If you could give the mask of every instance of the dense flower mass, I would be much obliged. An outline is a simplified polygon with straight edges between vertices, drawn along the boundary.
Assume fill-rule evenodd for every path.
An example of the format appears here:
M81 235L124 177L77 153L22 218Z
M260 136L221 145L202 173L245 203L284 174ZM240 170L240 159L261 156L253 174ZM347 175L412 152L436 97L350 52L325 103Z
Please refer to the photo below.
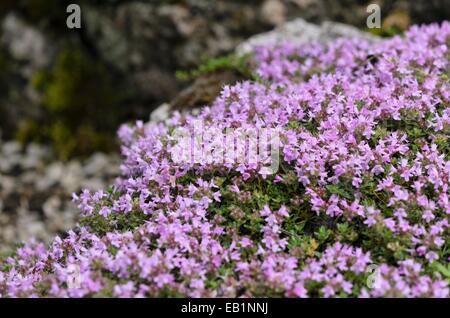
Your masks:
M406 35L373 44L362 40L341 39L328 45L313 44L297 47L286 45L259 48L254 52L252 64L258 80L225 87L213 105L203 108L197 116L175 113L167 123L124 125L119 131L124 159L121 176L111 189L94 193L84 192L74 197L84 215L79 227L57 239L48 247L35 243L26 244L4 260L0 268L0 297L81 297L98 296L121 297L172 296L207 297L254 297L258 296L319 297L449 297L450 261L449 219L450 138L450 23L440 24L411 28ZM177 127L187 127L199 120L216 129L239 128L271 128L279 131L281 147L279 168L275 174L268 174L259 164L204 162L173 162L172 157L177 141L170 133ZM73 268L78 270L73 281Z

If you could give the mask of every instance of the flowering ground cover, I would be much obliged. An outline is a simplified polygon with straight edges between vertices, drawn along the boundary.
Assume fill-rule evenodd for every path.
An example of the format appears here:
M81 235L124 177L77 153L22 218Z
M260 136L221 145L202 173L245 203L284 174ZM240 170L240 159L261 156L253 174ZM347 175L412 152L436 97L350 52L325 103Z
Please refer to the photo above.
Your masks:
M214 103L196 115L174 114L167 123L124 125L119 131L124 159L121 176L110 189L93 193L86 191L74 197L84 215L79 227L47 246L34 242L25 244L0 262L0 295L4 297L160 297L449 297L450 267L449 213L450 139L450 23L410 28L406 35L373 44L360 40L340 39L328 45L314 44L297 47L288 44L257 48L252 57L253 72L258 79L226 87ZM178 146L172 132L181 127L190 127L199 120L217 130L267 128L277 130L280 138L280 160L277 171L271 174L262 165L211 161L180 162L173 160ZM73 268L77 269L76 287L71 280Z

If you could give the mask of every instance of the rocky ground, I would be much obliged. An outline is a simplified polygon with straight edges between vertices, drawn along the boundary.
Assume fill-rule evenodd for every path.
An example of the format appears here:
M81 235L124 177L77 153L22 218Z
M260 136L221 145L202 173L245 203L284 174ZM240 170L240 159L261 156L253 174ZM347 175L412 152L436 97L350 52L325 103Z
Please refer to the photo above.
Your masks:
M12 246L17 242L35 237L40 240L47 241L56 234L68 230L76 223L79 212L76 207L71 201L71 194L86 189L96 190L104 188L111 184L119 172L119 159L117 155L95 154L85 160L72 160L68 162L55 161L49 149L35 144L30 144L24 150L17 142L0 143L0 251L4 251Z

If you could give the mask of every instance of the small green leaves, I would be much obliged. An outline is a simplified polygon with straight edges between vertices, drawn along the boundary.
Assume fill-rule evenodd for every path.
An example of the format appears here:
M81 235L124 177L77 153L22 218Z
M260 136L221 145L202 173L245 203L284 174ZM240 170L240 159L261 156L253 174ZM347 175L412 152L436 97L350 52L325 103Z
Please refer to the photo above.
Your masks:
M336 194L342 197L347 199L351 199L352 197L350 193L345 190L342 184L330 184L332 185L327 185L326 188L331 194Z
M324 226L321 226L319 229L319 231L315 233L316 236L320 243L322 243L326 242L328 238L330 238L332 234L332 231L328 229Z

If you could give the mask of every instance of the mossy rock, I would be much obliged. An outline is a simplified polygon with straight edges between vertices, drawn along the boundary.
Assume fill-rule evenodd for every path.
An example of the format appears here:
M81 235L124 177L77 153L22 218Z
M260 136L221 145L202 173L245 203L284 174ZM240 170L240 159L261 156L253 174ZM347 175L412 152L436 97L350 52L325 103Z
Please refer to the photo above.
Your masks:
M116 130L122 119L119 105L122 98L114 86L112 79L106 66L92 59L89 54L79 48L68 48L60 53L54 66L50 71L40 71L36 73L32 81L33 86L42 94L42 106L46 117L40 125L29 120L22 124L17 134L18 139L24 142L40 140L46 140L52 143L56 151L63 160L71 157L88 155L96 151L111 151L114 147Z

